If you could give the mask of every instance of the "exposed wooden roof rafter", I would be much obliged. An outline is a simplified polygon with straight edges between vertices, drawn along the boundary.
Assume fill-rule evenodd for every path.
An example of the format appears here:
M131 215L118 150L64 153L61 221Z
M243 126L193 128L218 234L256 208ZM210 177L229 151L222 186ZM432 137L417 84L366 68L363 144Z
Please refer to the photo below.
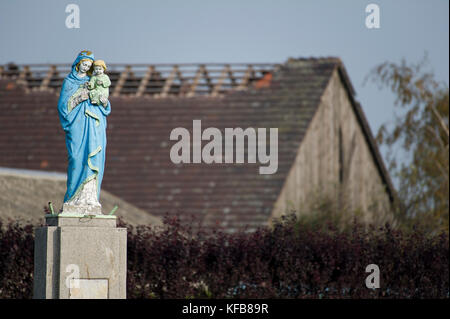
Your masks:
M192 97L200 95L217 97L228 91L248 89L254 81L261 79L268 72L273 72L279 64L267 63L254 63L250 64L236 63L211 63L207 64L153 64L149 65L143 64L109 64L107 73L110 77L112 83L111 88L111 95L115 97L120 96L129 96L133 97L150 96L157 98L164 98L169 96ZM52 91L58 95L65 74L70 72L70 64L33 64L21 65L9 64L0 66L0 77L14 79L27 89Z

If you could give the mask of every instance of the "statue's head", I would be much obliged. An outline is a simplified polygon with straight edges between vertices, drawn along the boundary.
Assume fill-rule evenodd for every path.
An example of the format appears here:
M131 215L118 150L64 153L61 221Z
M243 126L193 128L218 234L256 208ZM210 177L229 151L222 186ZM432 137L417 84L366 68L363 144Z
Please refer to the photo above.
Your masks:
M78 73L78 72L82 73L86 73L89 75L92 64L95 60L94 55L91 51L85 50L79 53L77 57L72 66L72 70Z
M89 59L83 59L77 64L76 69L78 72L83 73L88 73L88 72L91 68L93 61Z
M98 75L103 74L106 70L107 68L105 62L102 60L95 60L93 64L93 75Z

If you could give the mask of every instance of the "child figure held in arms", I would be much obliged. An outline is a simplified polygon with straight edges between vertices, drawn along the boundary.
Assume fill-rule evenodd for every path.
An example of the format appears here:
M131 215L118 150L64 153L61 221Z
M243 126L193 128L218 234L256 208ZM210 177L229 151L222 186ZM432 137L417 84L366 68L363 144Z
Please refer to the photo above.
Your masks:
M93 73L89 82L88 81L89 96L92 104L98 105L102 105L102 101L107 100L109 96L109 89L111 82L108 76L104 73L107 68L105 62L102 60L96 60L93 64Z

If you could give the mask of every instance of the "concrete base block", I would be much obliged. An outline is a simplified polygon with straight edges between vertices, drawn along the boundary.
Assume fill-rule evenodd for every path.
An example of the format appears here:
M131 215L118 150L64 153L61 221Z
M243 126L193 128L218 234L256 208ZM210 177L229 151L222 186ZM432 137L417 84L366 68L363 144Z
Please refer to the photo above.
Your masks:
M85 298L126 299L126 228L116 228L116 217L103 215L99 218L94 216L84 217L75 217L50 215L46 217L47 225L35 229L35 244L34 299L74 299Z

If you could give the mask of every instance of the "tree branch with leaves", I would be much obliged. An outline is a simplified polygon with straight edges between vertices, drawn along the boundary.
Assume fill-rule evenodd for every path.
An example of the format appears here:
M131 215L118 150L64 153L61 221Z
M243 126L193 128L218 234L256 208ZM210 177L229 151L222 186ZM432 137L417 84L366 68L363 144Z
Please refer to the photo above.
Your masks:
M433 73L423 71L429 62L426 55L418 64L409 64L403 59L400 64L386 62L375 67L366 79L377 83L380 88L389 88L396 96L395 106L402 109L402 115L396 117L394 127L389 128L385 125L380 126L377 136L378 143L385 145L391 150L400 146L410 157L410 161L400 163L398 158L390 157L388 161L391 173L397 177L399 182L399 197L403 204L402 220L408 224L419 224L432 232L444 230L448 233L449 225L449 90L448 86L435 80Z

